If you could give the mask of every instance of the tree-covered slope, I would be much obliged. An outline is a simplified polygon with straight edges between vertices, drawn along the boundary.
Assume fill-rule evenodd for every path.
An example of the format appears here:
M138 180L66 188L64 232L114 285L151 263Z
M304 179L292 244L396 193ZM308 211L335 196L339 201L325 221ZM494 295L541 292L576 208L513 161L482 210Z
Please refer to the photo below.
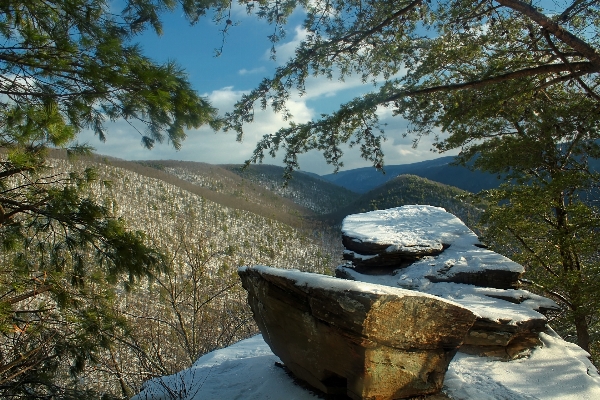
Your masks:
M227 207L244 210L288 224L295 226L300 226L304 224L303 217L315 215L313 211L247 180L219 166L198 162L167 160L134 162L114 159L107 162L112 165L127 169L142 175L162 180Z
M478 209L461 197L468 193L455 187L454 187L413 175L401 175L366 193L349 205L325 217L332 222L340 222L346 215L413 204L431 205L445 208L449 212L457 216L470 226L479 213Z
M302 218L290 211L289 218L297 227L281 222L287 211L263 206L258 210L270 210L276 218L249 211L243 207L229 207L211 200L197 190L202 189L231 201L232 196L209 190L179 179L170 174L137 164L97 158L72 161L57 158L49 160L48 174L56 177L69 176L70 172L94 167L98 178L88 188L90 197L107 210L111 218L126 221L128 229L143 231L145 242L164 254L163 266L167 273L158 273L151 279L143 280L141 285L122 285L117 283L88 280L84 273L93 268L91 264L79 265L82 283L87 291L98 292L105 284L116 285L103 312L112 314L119 322L119 327L110 331L100 325L94 328L97 336L107 343L104 347L95 350L93 359L81 361L79 379L71 380L69 373L70 363L60 366L52 379L58 386L67 388L81 398L99 398L102 392L109 398L126 398L138 391L142 382L152 376L168 375L191 365L199 355L230 344L257 332L246 304L246 296L237 278L237 266L258 264L328 273L341 261L341 243L339 235L331 235L328 230L316 230L308 222L300 229ZM41 321L61 305L42 293L37 296L44 306L32 302L19 312L38 313ZM0 338L0 349L9 350L12 343L22 339L40 327L32 322L30 331L8 332ZM67 320L59 320L64 334L76 337L83 332ZM0 291L11 291L11 282L0 282ZM116 167L120 162L132 169ZM125 274L121 281L129 283ZM145 173L135 172L136 166Z
M352 202L358 197L357 193L324 179L298 171L292 174L292 179L286 182L284 178L284 168L279 166L259 164L260 165L251 165L242 170L241 165L223 165L223 167L256 184L309 209L318 214L325 214L330 213Z

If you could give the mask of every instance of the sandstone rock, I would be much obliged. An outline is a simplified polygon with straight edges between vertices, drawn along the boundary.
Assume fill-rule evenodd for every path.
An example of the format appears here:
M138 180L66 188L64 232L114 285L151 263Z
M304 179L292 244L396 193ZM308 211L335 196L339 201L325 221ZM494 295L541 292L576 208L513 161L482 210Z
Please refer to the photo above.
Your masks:
M532 332L530 333L526 333L513 339L505 345L479 344L465 343L460 347L460 351L464 353L482 356L500 358L506 360L511 360L523 357L529 354L533 348L543 345L537 333Z
M358 253L353 251L345 250L343 254L343 259L351 262L358 269L366 268L364 269L387 267L401 268L411 264L416 258L407 256L406 254L398 253L386 253L367 255Z
M475 320L475 315L459 305L430 295L406 290L350 281L319 275L262 267L244 268L238 270L244 287L248 292L248 300L264 338L273 351L294 374L314 387L328 394L344 394L354 399L386 400L435 393L441 389L445 373L449 363Z
M395 275L369 274L344 266L339 266L336 270L336 276L345 279L406 288L436 295L456 302L474 312L478 317L466 337L460 351L464 351L471 354L490 355L507 359L519 357L522 351L537 346L540 342L531 338L537 338L538 332L544 332L547 328L547 319L542 313L559 309L553 301L524 290L487 288L482 288L471 285L448 283L433 283L424 277L417 279L410 279L411 267L397 271Z
M518 357L521 352L538 344L537 334L546 329L547 318L542 313L559 308L550 300L516 288L524 270L522 266L482 246L476 235L457 218L440 208L427 206L404 206L397 208L347 216L343 224L343 242L347 249L343 257L351 263L336 268L336 277L404 288L436 295L456 302L476 313L478 317L466 338L462 348L472 353L510 358Z
M398 258L409 259L413 260L428 255L439 254L447 245L448 239L452 239L452 235L439 235L439 229L428 224L423 214L438 213L443 209L426 206L415 206L419 209L410 209L401 207L387 210L379 210L361 214L348 215L342 222L342 241L345 248L362 256L377 255L384 258L388 255L393 255ZM469 230L458 220L450 222L455 230Z
M435 255L441 253L444 248L444 243L430 242L415 240L415 242L395 242L390 240L386 243L373 243L368 241L368 239L357 239L344 234L342 237L342 243L344 247L354 253L354 258L359 259L363 258L367 260L375 256L381 260L378 264L382 262L389 262L388 259L401 261L414 260L429 255Z
M448 282L469 284L484 287L489 287L501 289L510 289L518 286L518 281L521 275L519 271L496 269L486 269L482 268L478 270L473 269L462 271L458 271L450 273L442 273L438 272L424 276L433 283Z
M450 282L505 289L515 287L519 278L524 271L523 267L503 256L487 249L479 241L478 237L460 220L441 208L428 206L405 206L386 210L380 210L347 216L342 223L342 241L346 249L344 259L352 262L353 266L363 273L372 268L390 267L403 268L412 266L421 269L421 275L433 282Z

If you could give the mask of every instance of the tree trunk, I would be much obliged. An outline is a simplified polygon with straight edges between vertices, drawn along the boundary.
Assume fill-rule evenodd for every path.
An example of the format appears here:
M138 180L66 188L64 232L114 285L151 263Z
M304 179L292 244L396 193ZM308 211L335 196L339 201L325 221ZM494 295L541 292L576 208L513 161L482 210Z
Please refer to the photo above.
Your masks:
M575 312L574 320L576 328L577 336L577 344L582 348L589 353L590 351L590 339L588 323L587 324L586 316L579 313Z

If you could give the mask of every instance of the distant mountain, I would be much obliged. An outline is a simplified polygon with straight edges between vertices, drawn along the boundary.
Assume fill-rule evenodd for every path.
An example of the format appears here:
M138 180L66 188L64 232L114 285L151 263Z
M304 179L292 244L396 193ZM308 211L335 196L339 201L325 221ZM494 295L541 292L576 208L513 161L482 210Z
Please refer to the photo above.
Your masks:
M411 204L424 204L442 207L454 214L470 225L479 213L472 205L457 198L467 192L458 188L415 175L404 174L395 176L383 175L387 180L376 187L361 195L323 179L300 172L295 172L292 179L284 186L283 167L268 165L252 165L242 170L240 165L213 165L197 162L167 160L138 162L117 162L113 160L111 164L131 169L136 172L155 177L200 194L208 199L230 207L246 210L296 226L314 222L321 227L338 225L346 215ZM403 166L397 166L407 170L435 171L439 174L445 170L452 157ZM373 169L364 174L375 173L378 177L383 176ZM464 173L472 173L463 167Z
M367 167L344 171L333 174L322 175L324 179L358 193L365 193L400 175L409 174L418 176L449 185L474 193L484 189L490 189L498 186L500 182L496 175L470 170L466 167L451 165L454 160L453 155L436 159L409 164L385 166L385 174L371 167Z

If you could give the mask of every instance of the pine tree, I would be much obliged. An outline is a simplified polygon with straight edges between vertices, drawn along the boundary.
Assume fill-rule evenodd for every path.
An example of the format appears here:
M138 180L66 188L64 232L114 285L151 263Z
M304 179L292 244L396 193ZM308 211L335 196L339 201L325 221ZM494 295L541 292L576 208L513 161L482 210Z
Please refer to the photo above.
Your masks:
M506 174L505 182L499 189L482 192L479 196L490 204L482 219L487 242L526 267L526 281L533 290L553 298L562 306L564 313L556 323L560 333L568 337L574 337L579 345L589 352L600 340L596 332L600 316L597 304L600 300L598 278L600 271L600 239L597 234L600 229L600 208L598 202L600 173L593 165L600 156L600 109L593 99L572 90L564 90L554 87L546 90L547 97L516 101L511 105L505 105L497 120L498 129L490 132L485 125L476 130L470 130L469 137L477 137L479 141L468 145L462 155L462 160L473 160L475 167L499 174ZM466 117L462 124L472 126Z
M89 153L90 147L73 144L81 130L91 128L102 141L109 136L104 126L106 120L124 119L144 128L140 130L143 145L149 148L166 140L176 148L180 147L187 129L215 121L215 109L192 89L183 70L172 62L160 65L145 57L131 40L147 26L161 33L160 12L174 9L175 1L128 0L121 14L112 13L113 4L102 0L8 1L0 6L0 224L1 265L0 284L0 397L55 398L90 398L92 393L79 390L78 375L87 363L94 363L98 350L110 348L115 337L125 335L128 328L123 319L113 310L120 291L127 290L140 278L152 276L165 270L163 255L148 245L143 232L128 230L127 225L89 195L86 187L96 179L94 169L52 175L47 157L50 148L68 149L70 154ZM182 5L192 22L204 12L205 4L185 0ZM218 8L219 1L205 2Z
M475 161L475 167L508 175L509 182L501 189L483 196L500 205L489 214L489 237L506 244L505 250L524 263L540 288L562 301L581 346L590 350L590 324L597 319L596 305L598 256L598 207L583 199L597 193L598 177L589 164L598 158L598 125L600 106L600 1L582 0L559 2L508 0L452 1L420 0L376 1L314 1L262 2L259 14L279 26L297 5L304 8L306 37L297 47L294 56L254 90L242 97L228 117L226 128L236 131L241 139L245 123L253 122L255 106L270 107L291 119L286 103L294 91L303 94L307 80L312 76L345 78L355 74L375 84L373 91L339 106L339 110L306 123L294 123L262 138L249 162L261 162L265 156L284 152L288 179L299 166L298 155L317 149L336 169L343 166L343 142L358 147L362 156L380 170L385 165L382 144L386 136L378 115L383 107L410 122L406 135L413 135L415 146L424 135L433 135L436 151L461 150L460 162Z
M600 1L575 1L562 4L513 0L452 1L418 0L377 1L320 0L308 2L291 0L284 2L261 2L257 15L271 21L280 29L271 39L275 42L281 38L284 20L299 6L307 14L303 26L307 33L296 49L294 57L278 68L272 77L264 79L259 86L241 98L227 118L225 129L236 130L241 140L245 124L253 121L255 109L270 107L292 120L289 126L265 135L248 162L261 162L265 156L283 152L288 176L299 167L298 155L317 149L322 152L327 162L338 168L343 165L343 142L360 148L361 156L378 168L384 167L384 156L381 145L385 139L384 126L379 122L378 109L386 108L410 121L408 133L414 135L415 145L423 135L433 135L442 143L446 133L453 136L452 123L467 111L480 112L493 105L515 102L515 97L522 93L544 95L545 88L568 85L600 103L598 90L600 65L600 46L598 33ZM314 76L343 79L352 75L362 76L363 81L375 83L374 90L339 106L338 110L306 123L295 123L285 104L295 91L303 95L307 80ZM493 118L485 122L493 127Z

